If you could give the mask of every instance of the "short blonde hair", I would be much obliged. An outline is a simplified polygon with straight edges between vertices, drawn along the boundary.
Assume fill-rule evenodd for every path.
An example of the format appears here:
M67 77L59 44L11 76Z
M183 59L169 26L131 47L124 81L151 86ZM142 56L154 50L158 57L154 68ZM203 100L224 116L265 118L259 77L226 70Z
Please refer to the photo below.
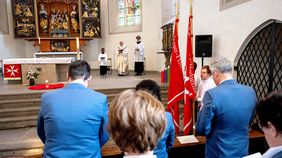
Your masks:
M110 135L117 145L122 151L126 151L128 148L134 152L143 153L149 150L153 150L158 142L164 131L166 126L166 122L165 111L163 106L161 102L147 92L141 90L135 91L137 90L125 90L117 97L110 103L108 118L109 116L109 123L107 127Z

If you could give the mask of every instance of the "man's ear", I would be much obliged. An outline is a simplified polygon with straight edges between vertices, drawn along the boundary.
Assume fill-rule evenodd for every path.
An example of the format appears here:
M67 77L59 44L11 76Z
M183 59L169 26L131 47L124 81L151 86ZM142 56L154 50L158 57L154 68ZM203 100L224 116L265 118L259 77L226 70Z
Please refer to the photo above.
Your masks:
M67 71L66 75L68 82L70 80L69 73Z
M89 87L90 86L90 82L92 78L92 76L88 76L90 77L88 78L84 81L86 83L86 87Z
M275 127L271 122L267 122L267 125L270 130L271 134L273 138L277 137L279 133Z
M91 74L88 79L89 84L92 78Z

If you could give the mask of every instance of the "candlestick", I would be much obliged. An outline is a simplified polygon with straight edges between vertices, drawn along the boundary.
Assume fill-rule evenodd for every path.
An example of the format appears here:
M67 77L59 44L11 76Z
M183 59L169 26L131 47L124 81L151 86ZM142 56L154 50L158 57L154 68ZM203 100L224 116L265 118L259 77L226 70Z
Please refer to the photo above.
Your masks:
M45 88L48 89L49 88L49 84L48 80L45 80Z
M39 46L41 44L41 40L39 36L38 35L38 40Z
M79 52L79 37L76 37L76 42L77 52Z

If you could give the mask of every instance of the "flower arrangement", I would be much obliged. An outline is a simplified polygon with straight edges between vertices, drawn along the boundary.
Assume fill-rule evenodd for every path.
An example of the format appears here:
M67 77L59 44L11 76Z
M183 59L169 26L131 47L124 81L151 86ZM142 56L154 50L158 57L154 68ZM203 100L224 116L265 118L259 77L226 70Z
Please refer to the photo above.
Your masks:
M35 70L29 69L27 73L26 72L26 76L27 80L33 79L37 79L37 78L41 71L41 68L36 68Z

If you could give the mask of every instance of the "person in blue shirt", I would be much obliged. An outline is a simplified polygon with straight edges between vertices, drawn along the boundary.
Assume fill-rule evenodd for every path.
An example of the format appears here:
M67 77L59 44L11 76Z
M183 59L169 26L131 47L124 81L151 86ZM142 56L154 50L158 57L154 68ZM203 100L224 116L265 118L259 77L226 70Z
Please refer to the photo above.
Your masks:
M167 152L173 145L174 143L175 131L172 116L170 113L166 112L165 113L167 121L167 125L165 131L162 136L154 150L154 154L159 158L168 158L168 154ZM154 96L160 101L161 101L161 93L160 86L154 81L149 79L147 80L143 80L136 86L136 90L144 90L148 92Z
M101 158L101 146L106 143L109 138L108 134L106 130L106 125L108 121L107 112L108 114L108 102L106 96L91 89L87 88L91 80L90 67L88 63L84 61L78 60L70 64L68 72L68 78L69 84L61 89L49 92L43 94L41 100L41 107L38 115L37 130L38 135L44 144L43 158L71 158Z

